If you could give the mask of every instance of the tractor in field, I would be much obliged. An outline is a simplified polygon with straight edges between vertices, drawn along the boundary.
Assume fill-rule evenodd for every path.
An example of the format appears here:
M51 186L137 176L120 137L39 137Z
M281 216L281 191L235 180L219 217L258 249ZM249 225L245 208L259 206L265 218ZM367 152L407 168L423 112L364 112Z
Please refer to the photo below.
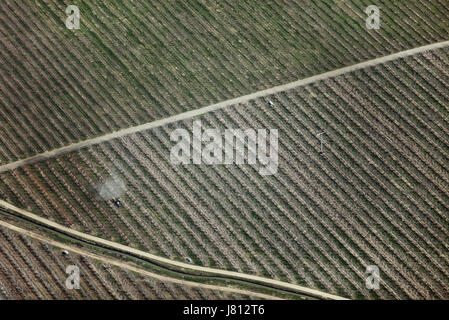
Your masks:
M113 204L118 208L121 208L122 205L119 199L112 199Z

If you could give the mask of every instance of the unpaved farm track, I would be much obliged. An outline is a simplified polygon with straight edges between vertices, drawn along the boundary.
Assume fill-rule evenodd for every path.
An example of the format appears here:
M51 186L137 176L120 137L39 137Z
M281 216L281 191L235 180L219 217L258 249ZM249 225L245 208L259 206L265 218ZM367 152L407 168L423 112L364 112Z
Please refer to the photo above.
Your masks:
M271 287L284 289L290 292L294 292L322 299L345 300L345 298L335 295L330 294L313 289L285 282L277 280L236 272L194 265L172 260L133 248L84 233L65 227L47 219L38 216L32 213L14 206L0 199L0 206L17 215L37 224L42 225L65 234L96 244L102 247L110 248L136 256L141 257L164 264L181 268L202 272L207 274L214 275L247 281L251 283L261 283Z
M224 108L231 105L247 102L251 100L303 86L326 79L336 77L354 71L375 66L380 64L425 52L431 50L442 48L449 46L449 41L444 41L399 52L338 69L278 86L256 92L193 110L162 119L136 126L127 128L104 135L76 143L13 162L0 166L0 173L12 170L27 164L31 164L77 150L131 134L162 126L171 123L187 119Z

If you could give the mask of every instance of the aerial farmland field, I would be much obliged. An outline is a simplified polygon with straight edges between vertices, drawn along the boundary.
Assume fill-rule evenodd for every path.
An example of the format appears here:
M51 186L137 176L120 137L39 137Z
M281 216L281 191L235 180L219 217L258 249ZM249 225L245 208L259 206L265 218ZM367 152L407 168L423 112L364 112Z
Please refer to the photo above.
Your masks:
M444 139L449 127L443 119L447 111L448 96L441 90L447 83L447 48L334 78L208 114L199 118L204 128L280 128L279 173L267 178L260 175L255 167L245 166L170 165L170 131L177 127L192 127L192 120L138 133L2 174L2 189L8 201L74 228L179 260L191 257L195 263L257 274L302 284L350 297L417 298L447 298L448 264L448 242L440 241L448 231L448 172L447 168L448 146ZM372 262L383 266L387 288L371 293L363 289L363 266ZM98 186L111 178L126 185L120 198L126 206L120 209L99 196ZM317 133L326 129L326 152L320 156ZM423 71L419 83L409 76L418 68ZM429 77L438 73L438 79Z
M13 0L0 3L0 243L0 299L127 299L136 300L299 299L449 300L449 6L443 0L389 1L250 1L85 1ZM74 290L66 287L66 266L80 268L84 287ZM69 28L67 6L79 13L78 27Z
M442 0L422 1L378 1L377 4L385 10L380 31L365 29L365 9L370 3L364 0L350 1L210 1L73 1L82 12L82 28L76 31L67 29L64 23L66 1L32 0L2 1L0 8L0 55L2 63L0 70L0 113L2 122L0 162L4 163L59 147L70 143L200 107L377 57L447 39L449 9Z

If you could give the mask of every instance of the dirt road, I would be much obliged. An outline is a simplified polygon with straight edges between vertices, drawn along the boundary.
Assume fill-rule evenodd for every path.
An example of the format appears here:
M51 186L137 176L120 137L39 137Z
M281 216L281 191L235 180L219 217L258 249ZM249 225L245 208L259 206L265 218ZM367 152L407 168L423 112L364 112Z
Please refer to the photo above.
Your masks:
M300 293L322 299L345 300L345 298L335 295L330 294L317 290L277 280L231 271L199 266L177 261L162 257L143 251L114 242L80 232L63 226L54 222L12 205L0 199L0 206L21 216L40 224L62 232L97 244L116 249L168 265L197 271L213 275L221 275L239 279L248 280L266 284L272 286L288 289Z
M113 132L105 135L86 140L56 149L0 166L0 173L14 169L27 164L31 164L69 152L76 151L82 148L94 145L130 134L143 131L161 126L178 121L187 119L226 107L235 104L248 102L248 101L280 92L299 87L361 69L370 67L431 50L449 46L449 41L445 41L407 50L377 58L335 70L285 84L256 92L243 96L231 99L190 111L179 114L166 118Z

